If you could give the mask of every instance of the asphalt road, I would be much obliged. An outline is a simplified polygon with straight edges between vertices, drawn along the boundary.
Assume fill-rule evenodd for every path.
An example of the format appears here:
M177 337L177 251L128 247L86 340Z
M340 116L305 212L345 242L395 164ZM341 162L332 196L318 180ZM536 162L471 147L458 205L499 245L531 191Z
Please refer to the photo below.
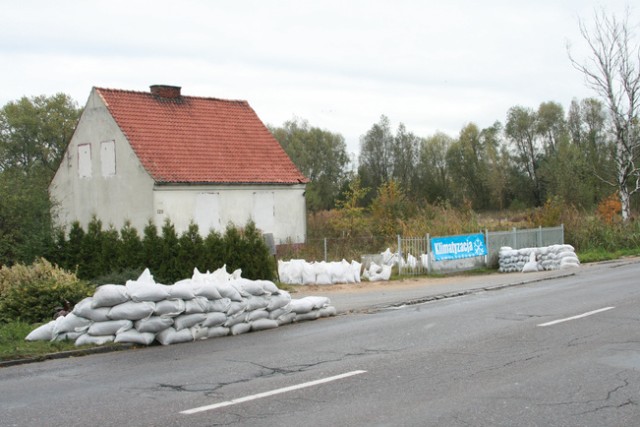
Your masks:
M459 297L322 319L250 334L164 347L156 347L0 368L0 425L5 426L216 426L281 426L285 425L346 426L640 426L640 262L606 264L579 270L577 274L489 292L478 292Z

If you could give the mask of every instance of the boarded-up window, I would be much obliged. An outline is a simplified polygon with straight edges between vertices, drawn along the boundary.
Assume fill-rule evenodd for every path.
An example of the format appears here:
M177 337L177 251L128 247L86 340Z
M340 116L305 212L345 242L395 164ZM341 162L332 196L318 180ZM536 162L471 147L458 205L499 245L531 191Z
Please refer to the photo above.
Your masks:
M90 144L82 144L78 146L78 173L80 178L89 178L92 176L91 157L91 148Z
M257 227L264 232L272 232L275 224L275 213L274 192L254 192L253 197L253 206L252 217Z
M115 145L115 141L105 141L101 143L101 152L100 156L101 160L101 169L103 177L110 177L115 175L116 173Z
M196 197L196 203L194 215L194 221L198 226L201 233L206 234L211 230L222 231L220 219L220 197L219 193L199 193Z

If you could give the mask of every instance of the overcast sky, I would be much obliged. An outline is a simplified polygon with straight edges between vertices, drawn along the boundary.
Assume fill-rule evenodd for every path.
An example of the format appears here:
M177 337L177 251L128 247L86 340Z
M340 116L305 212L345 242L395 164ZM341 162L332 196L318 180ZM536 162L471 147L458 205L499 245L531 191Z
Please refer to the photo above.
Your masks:
M578 18L590 23L595 10L602 7L621 15L628 1L554 0L415 1L411 0L369 1L244 0L224 1L135 1L0 0L0 106L25 96L68 94L83 107L93 86L145 91L154 83L181 86L184 95L247 100L265 123L278 126L295 117L306 119L311 125L344 135L350 152L358 152L360 138L383 114L389 117L394 131L401 121L413 133L425 137L440 130L456 137L463 126L471 121L484 128L497 120L504 122L507 110L516 104L536 109L541 102L558 101L567 109L571 100L593 96L567 58L567 42L576 57L585 57L587 52L578 30ZM632 24L640 23L637 8L631 10Z

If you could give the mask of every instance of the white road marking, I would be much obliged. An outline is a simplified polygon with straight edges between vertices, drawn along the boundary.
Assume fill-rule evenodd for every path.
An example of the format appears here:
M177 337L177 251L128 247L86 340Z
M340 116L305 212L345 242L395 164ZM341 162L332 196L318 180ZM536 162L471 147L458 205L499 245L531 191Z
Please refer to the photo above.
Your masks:
M582 318L610 310L616 308L614 307L606 307L604 308L592 311L582 314L571 317L566 318L548 322L546 323L539 324L536 326L542 327L554 325L560 323L569 321Z
M188 415L238 404L271 396L280 394L305 388L338 380L356 375L362 374L368 372L363 370L354 371L338 375L300 384L273 390L227 401L182 411L179 413Z

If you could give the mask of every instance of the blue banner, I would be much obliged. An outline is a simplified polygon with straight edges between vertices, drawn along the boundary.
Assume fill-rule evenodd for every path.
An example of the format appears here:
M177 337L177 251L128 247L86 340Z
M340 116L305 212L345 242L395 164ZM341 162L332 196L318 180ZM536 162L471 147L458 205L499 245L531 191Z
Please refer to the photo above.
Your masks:
M479 234L463 235L446 237L432 238L431 243L432 251L435 261L450 260L483 256L487 255L487 251L486 247L484 234L478 233Z

